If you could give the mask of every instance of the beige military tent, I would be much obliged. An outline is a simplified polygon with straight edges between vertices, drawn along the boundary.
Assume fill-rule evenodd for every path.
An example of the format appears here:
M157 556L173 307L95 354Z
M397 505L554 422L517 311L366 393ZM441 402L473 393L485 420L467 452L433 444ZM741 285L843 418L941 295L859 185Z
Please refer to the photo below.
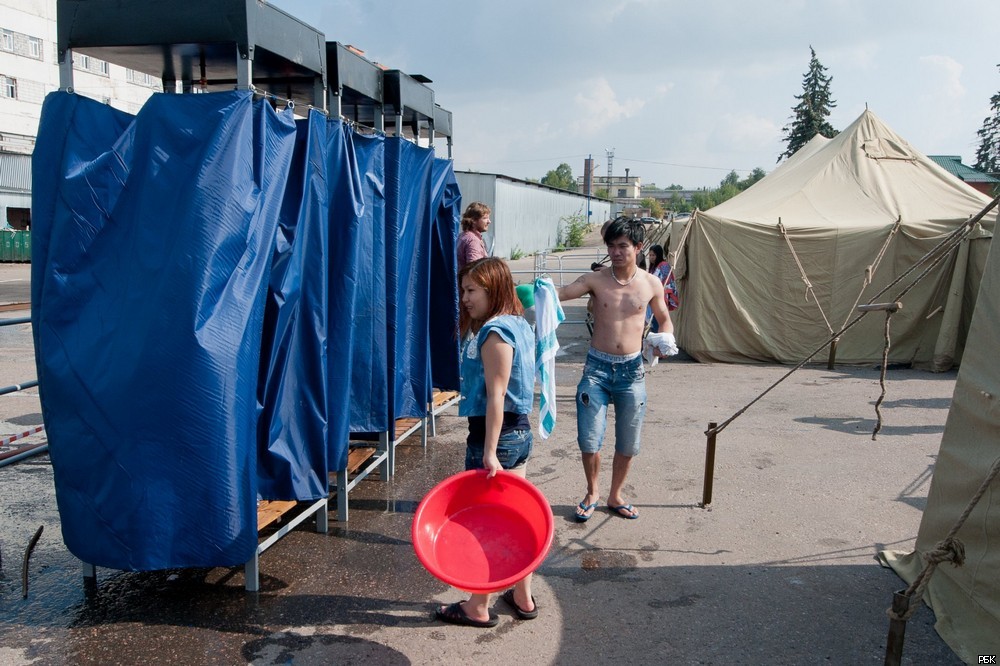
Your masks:
M995 360L1000 341L1000 250L1000 245L990 253L955 390L918 535L914 553L886 552L881 554L909 584L923 568L922 556L932 550L951 530L994 466L1000 462L1000 364ZM956 535L965 547L965 564L957 568L949 563L940 564L931 576L924 598L935 612L937 630L958 656L968 663L977 663L977 655L997 655L1000 651L1000 479L995 477Z
M728 201L692 216L677 251L676 270L683 303L674 315L679 346L699 361L797 363L814 352L856 315L856 304L868 300L991 201L952 175L908 144L868 110L834 139L816 138L758 183ZM892 318L890 361L938 370L948 369L960 359L996 217L995 211L982 221L963 244L902 299L903 309ZM838 343L837 362L856 364L882 361L885 316L874 313L846 333ZM899 290L895 288L878 301L891 301Z

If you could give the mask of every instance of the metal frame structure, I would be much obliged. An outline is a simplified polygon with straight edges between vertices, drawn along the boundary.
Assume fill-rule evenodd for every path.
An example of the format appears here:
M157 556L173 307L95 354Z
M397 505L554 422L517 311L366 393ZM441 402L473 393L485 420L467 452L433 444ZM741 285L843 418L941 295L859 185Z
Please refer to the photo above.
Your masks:
M325 37L321 32L268 4L254 0L227 0L168 2L149 2L145 0L57 0L58 59L60 71L60 86L64 91L73 89L72 53L76 51L160 78L166 92L175 92L175 82L181 82L182 92L201 92L238 89L259 91L283 99L326 110L326 66Z
M327 42L323 33L260 0L180 0L171 3L142 0L57 0L57 43L61 90L73 91L73 55L74 51L162 79L164 93L191 93L233 90L248 90L334 114L356 124L385 133L385 113L394 117L394 134L416 141L426 138L432 148L436 136L446 136L449 160L452 156L452 113L435 104L429 78L388 69L364 58L361 51L337 42ZM348 491L377 467L386 481L394 474L396 444L420 427L425 449L428 425L434 430L434 416L452 403L429 407L426 416L406 433L382 432L373 458L351 480L347 471L337 473L338 517L346 522ZM259 590L259 555L311 515L316 514L317 532L328 532L327 499L313 502L277 531L259 544L252 559L245 564L247 591ZM83 562L85 588L96 587L96 566Z
M336 42L326 42L326 56L329 69L328 105L330 112L358 124L383 132L384 128L384 102L383 69L378 65L364 58L361 51L351 46Z

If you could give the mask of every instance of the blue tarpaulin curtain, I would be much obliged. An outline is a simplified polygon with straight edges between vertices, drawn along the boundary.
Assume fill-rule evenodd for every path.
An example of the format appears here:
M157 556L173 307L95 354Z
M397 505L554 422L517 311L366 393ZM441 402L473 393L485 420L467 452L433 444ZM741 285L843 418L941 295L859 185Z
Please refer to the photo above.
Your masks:
M108 106L68 93L52 93L44 105L33 162L34 202L33 231L40 239L32 258L32 317L43 414L47 427L64 539L70 551L83 561L122 570L236 564L246 561L256 548L256 392L264 298L279 206L294 146L294 126L289 113L278 115L267 104L253 103L249 92L177 97L154 95L130 123Z
M430 295L428 326L428 357L430 361L431 386L443 390L459 390L458 320L457 260L456 249L461 217L461 195L451 161L438 158L433 161L431 197L431 209L434 216L430 246Z
M427 351L431 223L430 192L433 151L419 147L399 137L388 137L386 141L386 200L387 316L389 363L391 369L390 411L393 418L425 416L431 392Z
M432 383L457 387L457 292L453 257L460 198L450 163L436 163L432 152L399 139L364 136L315 112L300 122L246 92L153 96L136 117L74 94L58 92L45 100L33 162L32 320L43 414L48 432L64 540L74 556L94 565L130 570L237 565L250 559L257 544L257 498L311 500L328 494L328 472L346 469L349 432L388 431L395 416L423 416Z
M359 219L356 240L361 258L357 265L353 347L350 392L350 431L360 433L382 432L389 429L388 394L389 371L387 345L387 282L385 172L385 137L354 134L350 146L353 150L355 168L360 177L357 198L332 200L333 214L356 214ZM338 470L346 469L346 444L342 461L338 459Z
M328 364L330 431L329 445L330 471L346 469L350 426L350 416L352 369L354 362L354 337L359 333L354 323L362 271L378 270L368 259L359 242L359 233L363 218L362 175L356 163L353 135L338 118L330 121L329 153L327 164L330 198L341 205L327 208L330 231L330 254L328 270L329 291L328 306L330 325Z
M337 392L328 390L327 356L328 350L328 282L330 235L327 217L329 193L326 164L332 149L341 138L341 132L328 131L328 118L313 110L307 119L298 121L295 154L288 171L286 190L276 235L263 329L260 376L258 382L262 410L258 424L259 495L268 500L315 500L329 495L328 425L338 423L329 406L329 397Z

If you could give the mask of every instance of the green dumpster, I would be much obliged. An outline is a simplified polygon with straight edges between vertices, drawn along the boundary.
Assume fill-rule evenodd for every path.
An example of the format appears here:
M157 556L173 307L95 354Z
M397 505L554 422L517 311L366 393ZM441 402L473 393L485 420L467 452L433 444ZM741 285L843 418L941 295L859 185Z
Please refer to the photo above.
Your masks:
M30 231L12 231L8 229L0 229L0 262L30 262L31 254L31 250Z

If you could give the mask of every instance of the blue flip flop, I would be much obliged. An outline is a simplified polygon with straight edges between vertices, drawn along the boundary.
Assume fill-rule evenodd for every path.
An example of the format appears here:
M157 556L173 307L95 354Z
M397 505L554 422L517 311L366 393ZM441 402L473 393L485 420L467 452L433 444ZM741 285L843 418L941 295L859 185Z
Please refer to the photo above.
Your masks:
M639 516L631 504L626 504L615 506L608 504L608 509L624 519L637 519ZM623 511L627 512L627 514L621 512Z
M589 520L593 514L593 511L597 508L598 504L596 502L588 505L584 504L584 499L578 505L578 507L585 512L590 511L591 513L583 515L574 512L575 517L578 522L585 522Z

